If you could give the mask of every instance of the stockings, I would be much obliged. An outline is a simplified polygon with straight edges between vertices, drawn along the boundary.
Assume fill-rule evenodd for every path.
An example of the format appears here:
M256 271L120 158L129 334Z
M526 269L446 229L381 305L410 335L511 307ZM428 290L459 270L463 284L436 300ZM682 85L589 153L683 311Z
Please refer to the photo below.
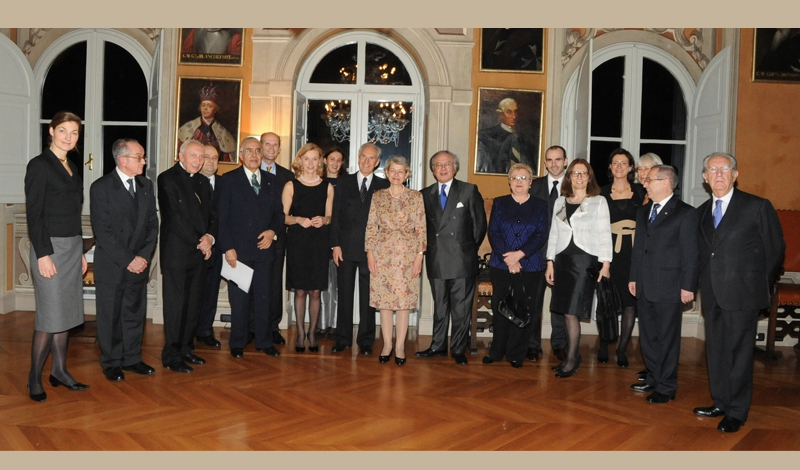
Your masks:
M409 320L409 310L398 310L396 313L396 329L395 356L399 358L405 358L404 346L408 328ZM383 339L383 346L381 356L387 356L391 354L392 346L392 336L393 324L392 322L393 310L380 309L381 327L381 335Z
M303 345L306 337L305 328L306 295L308 295L309 301L309 332L316 332L321 306L320 290L309 290L295 289L294 304L296 319L296 324L297 338L296 345ZM308 347L313 347L317 346L317 342L316 335L309 335Z
M631 339L636 315L635 307L631 306L632 307L625 307L622 313L621 324L621 328L619 340L617 348L617 355L618 359L623 358L627 359L626 354L627 347Z
M68 332L66 331L59 333L48 333L35 330L32 338L31 355L31 365L28 382L31 394L38 394L44 392L41 377L43 367L49 353L52 352L52 365L51 374L60 381L66 384L74 384L76 381L69 373L66 368L66 353L68 341Z
M580 338L581 334L581 329L580 322L577 316L573 315L564 315L566 322L566 328L568 340L567 357L562 367L562 371L569 371L574 369L577 363Z

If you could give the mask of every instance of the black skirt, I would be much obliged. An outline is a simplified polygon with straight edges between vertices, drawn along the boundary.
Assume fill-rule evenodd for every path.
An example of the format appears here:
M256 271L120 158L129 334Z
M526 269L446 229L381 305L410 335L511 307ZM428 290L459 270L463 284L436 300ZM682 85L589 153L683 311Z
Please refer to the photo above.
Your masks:
M551 299L550 310L557 313L573 315L583 319L591 317L593 297L597 277L588 274L587 269L598 264L598 257L585 252L571 241L569 246L555 257L554 264L554 282Z

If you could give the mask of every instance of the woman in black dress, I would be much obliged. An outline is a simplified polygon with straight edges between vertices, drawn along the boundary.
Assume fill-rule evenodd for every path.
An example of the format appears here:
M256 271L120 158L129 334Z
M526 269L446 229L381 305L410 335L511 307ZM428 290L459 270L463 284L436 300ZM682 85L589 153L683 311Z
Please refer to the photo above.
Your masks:
M550 308L551 312L564 315L568 339L568 348L566 360L553 368L558 378L571 377L579 367L581 359L578 349L580 338L580 319L588 320L591 316L595 285L603 277L609 278L612 248L608 206L606 200L602 197L591 167L585 159L575 159L567 169L567 177L562 184L561 196L555 201L547 248L547 263L545 279L553 288Z
M626 150L621 148L612 151L609 157L609 177L612 182L601 188L601 195L605 197L609 207L612 238L614 248L613 259L611 266L611 278L618 290L623 306L621 329L616 354L618 367L628 367L629 363L626 353L627 346L631 338L635 320L636 299L628 292L628 287L633 239L636 222L636 212L643 204L646 194L644 187L634 182L634 157ZM597 356L598 362L605 363L609 360L607 343L601 340Z
M307 143L298 152L291 166L297 176L296 180L287 182L283 190L282 200L286 218L285 223L288 227L286 249L287 290L295 290L294 301L297 335L295 345L296 352L304 352L307 343L310 352L318 352L318 346L315 334L306 335L305 322L306 300L308 296L310 322L308 332L316 332L320 310L320 294L328 285L328 264L330 253L329 228L334 191L333 186L322 178L323 173L322 154L321 150L316 144Z
M55 115L49 126L50 144L40 155L32 159L27 166L24 183L26 198L26 214L31 247L31 272L34 282L36 304L35 323L31 351L31 364L28 382L28 394L33 401L43 402L47 398L42 384L41 373L48 354L52 351L52 367L49 381L53 387L63 385L70 390L83 390L90 387L75 380L66 369L68 330L84 323L82 275L87 271L87 263L83 253L81 218L81 208L83 197L82 179L77 167L66 157L75 147L80 135L81 118L71 112L61 111Z
M319 340L327 335L328 339L335 339L336 313L338 305L338 297L337 268L332 259L332 252L329 252L328 279L328 288L321 293L321 308L319 324L319 328L316 332L316 336ZM334 147L325 152L323 156L323 162L325 169L325 175L324 179L334 187L336 186L339 176L347 174L347 168L344 160L342 148Z

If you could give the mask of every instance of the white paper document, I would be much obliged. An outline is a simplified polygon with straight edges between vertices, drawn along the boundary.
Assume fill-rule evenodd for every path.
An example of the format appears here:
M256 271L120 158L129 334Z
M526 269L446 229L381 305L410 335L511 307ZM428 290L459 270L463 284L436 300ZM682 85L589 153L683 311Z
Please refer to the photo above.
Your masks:
M236 267L232 268L224 259L220 261L223 263L221 272L221 276L229 281L235 282L237 286L246 293L248 294L253 275L253 269L240 261L236 261Z

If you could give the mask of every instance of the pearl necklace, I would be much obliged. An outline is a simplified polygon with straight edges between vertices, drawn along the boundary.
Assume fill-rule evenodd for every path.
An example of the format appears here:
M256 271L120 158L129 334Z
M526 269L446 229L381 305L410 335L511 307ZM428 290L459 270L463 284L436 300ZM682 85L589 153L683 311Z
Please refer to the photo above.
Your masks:
M303 181L307 183L312 184L319 182L321 178L317 175L316 179L312 180L307 180L305 177L305 175L301 175L300 178Z
M394 196L393 192L392 194L392 189L390 186L389 190L390 196L395 199L399 199L402 195L404 191L404 189L401 189L401 191L399 195L398 196Z

